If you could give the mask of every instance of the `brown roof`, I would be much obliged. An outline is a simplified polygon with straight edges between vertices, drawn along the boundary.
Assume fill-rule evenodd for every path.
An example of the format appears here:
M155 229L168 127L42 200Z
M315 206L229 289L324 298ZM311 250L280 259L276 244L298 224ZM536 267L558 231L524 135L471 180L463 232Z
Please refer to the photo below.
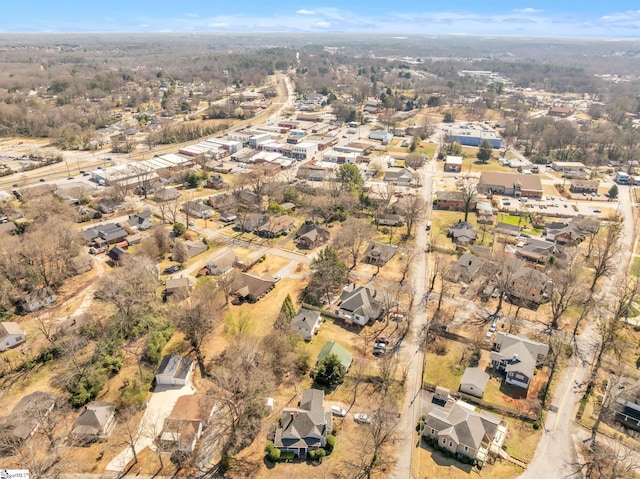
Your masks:
M543 189L539 175L527 175L514 173L492 172L481 172L480 183L483 185L499 185L507 188L511 188L518 184L525 190L533 190L542 191Z
M168 419L187 421L207 421L213 412L215 407L216 402L214 398L209 396L191 395L186 395L178 398L178 399Z
M245 273L239 273L236 283L237 290L235 294L244 298L244 297L251 296L255 298L258 298L270 290L275 285L275 281L270 278L262 278Z

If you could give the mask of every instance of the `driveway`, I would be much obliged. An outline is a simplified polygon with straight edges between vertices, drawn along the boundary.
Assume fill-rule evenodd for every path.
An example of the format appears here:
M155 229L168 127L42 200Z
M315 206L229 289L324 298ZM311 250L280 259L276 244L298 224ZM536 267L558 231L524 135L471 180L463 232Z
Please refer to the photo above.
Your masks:
M180 387L156 386L154 391L136 432L136 436L139 438L135 444L136 455L148 446L155 450L154 441L154 437L161 432L163 424L165 418L169 416L179 397L187 395L195 395L195 388L190 384ZM125 447L106 467L106 471L122 471L133 458L133 453L130 447Z

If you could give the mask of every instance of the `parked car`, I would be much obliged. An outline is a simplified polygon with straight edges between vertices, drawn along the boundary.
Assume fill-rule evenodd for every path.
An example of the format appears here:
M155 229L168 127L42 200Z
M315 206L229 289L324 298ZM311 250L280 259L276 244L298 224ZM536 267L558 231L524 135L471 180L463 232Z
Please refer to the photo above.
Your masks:
M331 413L335 416L341 417L345 417L347 413L347 411L343 408L339 406L333 405L335 406L331 406Z
M367 424L365 425L371 424L371 419L368 415L361 413L358 413L354 414L354 421L360 424Z
M598 214L601 213L601 210L597 209L594 209L593 212L594 213Z
M176 273L180 269L179 266L175 265L171 265L173 266L167 267L164 271L165 273L170 274Z
M280 281L283 278L279 275L275 275L274 278L274 282L276 282L276 283Z
M386 352L386 345L382 344L383 343L379 343L374 346L373 351L373 355L379 357L379 356L383 356Z
M389 344L389 340L387 338L381 337L379 337L375 339L375 344L382 344L387 345Z

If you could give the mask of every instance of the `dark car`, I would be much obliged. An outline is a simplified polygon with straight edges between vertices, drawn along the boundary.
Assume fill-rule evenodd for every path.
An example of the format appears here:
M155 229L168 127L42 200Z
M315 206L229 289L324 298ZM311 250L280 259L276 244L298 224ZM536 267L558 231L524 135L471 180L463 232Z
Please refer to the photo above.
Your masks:
M165 269L165 273L170 274L176 273L180 269L176 264Z

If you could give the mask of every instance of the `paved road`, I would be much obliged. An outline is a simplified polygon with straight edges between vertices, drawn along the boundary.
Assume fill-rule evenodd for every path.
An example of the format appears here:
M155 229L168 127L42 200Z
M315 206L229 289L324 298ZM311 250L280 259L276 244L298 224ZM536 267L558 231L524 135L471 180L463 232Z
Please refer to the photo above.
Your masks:
M415 240L416 255L411 276L411 283L415 298L410 332L403 341L400 350L400 354L408 369L408 386L405 398L405 406L398 427L400 438L398 442L398 459L395 469L389 477L395 479L404 479L412 477L411 470L411 462L415 448L414 439L414 430L422 410L421 404L422 366L423 356L420 351L419 343L420 331L428 321L426 309L420 305L421 299L425 295L428 264L428 257L426 253L428 233L425 229L426 222L430 217L431 212L432 182L434 173L437 167L436 161L437 155L437 150L432 160L426 164L422 171L423 177L423 183L420 193L426 199L428 206L427 216L416 225Z

